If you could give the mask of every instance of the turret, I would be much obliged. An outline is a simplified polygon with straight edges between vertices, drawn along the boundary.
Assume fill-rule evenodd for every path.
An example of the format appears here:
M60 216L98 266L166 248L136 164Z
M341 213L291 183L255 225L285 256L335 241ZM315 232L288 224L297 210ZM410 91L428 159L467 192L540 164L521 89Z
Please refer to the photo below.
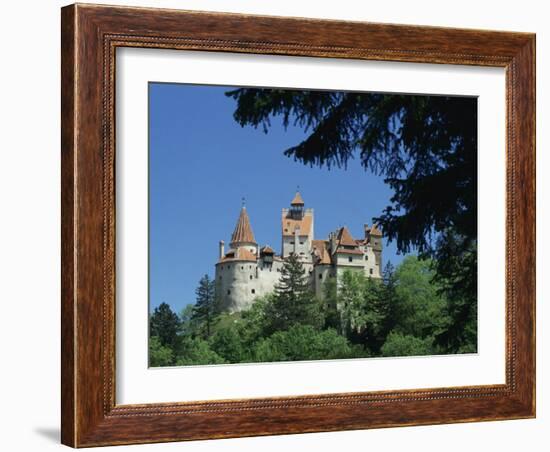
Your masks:
M383 245L382 242L382 232L380 231L374 222L372 228L365 224L365 240L371 247L375 255L376 263L379 267L381 272L382 268L382 259L381 257Z
M222 240L220 240L219 245L219 260L221 260L224 256L225 255L224 248L224 241Z
M297 255L304 261L311 261L312 240L314 239L314 224L313 209L305 209L302 197L298 190L292 199L289 209L282 209L282 257L286 258L292 253Z
M303 218L304 214L304 202L299 191L297 191L292 201L291 202L290 215L293 219L297 220L301 220Z

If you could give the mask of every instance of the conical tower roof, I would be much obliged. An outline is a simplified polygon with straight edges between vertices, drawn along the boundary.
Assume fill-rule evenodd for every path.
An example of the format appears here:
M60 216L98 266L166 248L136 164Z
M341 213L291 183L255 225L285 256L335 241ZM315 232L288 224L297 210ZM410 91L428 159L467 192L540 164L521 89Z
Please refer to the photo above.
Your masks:
M291 203L292 206L303 206L304 204L304 202L299 191L297 191Z
M249 218L245 207L243 206L241 209L239 217L231 238L231 246L241 243L256 243L253 232L251 227Z

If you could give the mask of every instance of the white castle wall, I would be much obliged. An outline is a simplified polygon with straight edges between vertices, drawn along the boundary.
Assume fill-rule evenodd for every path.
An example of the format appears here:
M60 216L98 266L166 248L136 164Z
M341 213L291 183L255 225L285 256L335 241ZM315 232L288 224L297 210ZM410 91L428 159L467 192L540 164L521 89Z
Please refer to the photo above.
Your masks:
M257 293L261 296L273 292L275 285L279 282L281 275L281 270L283 266L282 261L276 260L271 263L264 263L261 259L258 268L258 276L255 282L257 289Z
M316 265L312 274L313 278L313 285L315 294L318 298L322 298L324 296L323 289L325 281L331 276L333 276L333 272L332 265L328 264L324 264L320 265Z
M364 265L365 275L376 278L381 278L381 270L378 264L375 253L371 247L366 247L365 252Z
M282 262L276 261L270 264L265 264L262 259L257 262L235 260L230 262L218 263L216 266L216 289L220 295L222 302L222 309L232 312L240 311L249 308L257 297L273 292L275 284L279 281L282 266Z

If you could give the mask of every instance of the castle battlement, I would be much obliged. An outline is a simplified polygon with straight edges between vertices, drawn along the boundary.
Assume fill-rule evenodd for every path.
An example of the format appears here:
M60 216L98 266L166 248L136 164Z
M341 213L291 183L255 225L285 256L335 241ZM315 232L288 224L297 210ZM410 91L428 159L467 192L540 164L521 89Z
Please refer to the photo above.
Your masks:
M364 224L364 238L354 239L345 225L330 233L327 239L315 240L314 235L314 209L306 208L300 192L296 192L289 208L283 208L281 218L281 253L277 254L271 246L267 245L260 247L255 239L246 208L242 207L226 253L224 240L219 242L219 259L215 267L216 289L223 309L234 312L249 308L256 298L272 292L279 280L284 261L291 254L298 255L308 276L312 289L318 297L323 297L323 283L332 276L338 280L344 270L359 271L372 278L381 278L382 258L382 234L375 224L370 227Z

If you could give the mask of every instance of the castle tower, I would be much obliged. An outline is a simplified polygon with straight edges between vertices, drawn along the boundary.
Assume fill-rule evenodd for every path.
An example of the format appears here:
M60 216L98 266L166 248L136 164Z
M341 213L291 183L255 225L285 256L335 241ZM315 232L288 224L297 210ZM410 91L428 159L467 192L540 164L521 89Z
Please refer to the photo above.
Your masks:
M300 257L303 262L310 262L312 259L311 255L312 249L312 242L314 238L314 220L313 209L305 209L305 204L299 191L297 191L290 204L290 209L282 209L282 257L286 258L292 253Z
M375 256L376 264L382 273L382 233L374 222L372 228L365 224L365 240L371 247L373 251Z
M243 204L229 244L230 249L225 254L222 240L219 244L219 250L220 258L216 265L216 294L223 309L232 312L248 308L256 297L260 295L258 283L258 260L259 248L254 236L246 208Z
M230 248L234 250L241 248L245 248L252 253L257 254L258 248L250 223L249 217L244 204L241 209L237 223L231 237Z

